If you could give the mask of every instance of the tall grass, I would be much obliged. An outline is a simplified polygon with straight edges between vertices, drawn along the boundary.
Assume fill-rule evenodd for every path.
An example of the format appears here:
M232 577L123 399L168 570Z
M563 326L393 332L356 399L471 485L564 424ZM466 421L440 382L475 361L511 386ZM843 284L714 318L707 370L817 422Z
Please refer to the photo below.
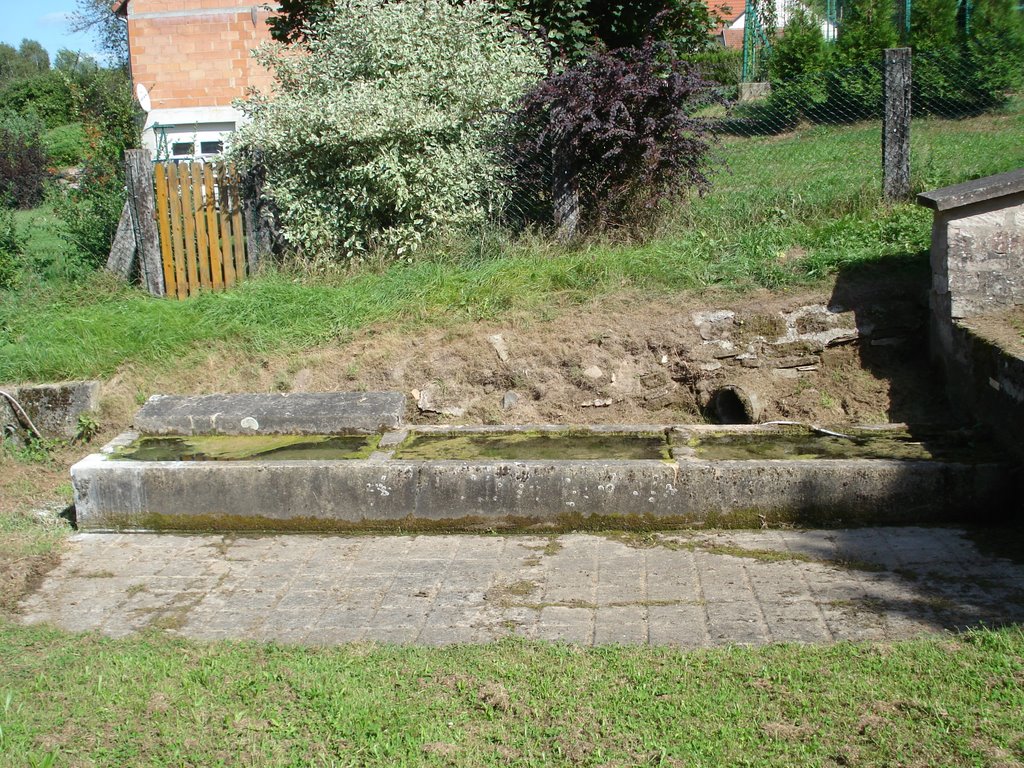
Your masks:
M0 310L0 382L108 375L125 361L148 362L177 359L192 346L223 342L261 351L327 343L378 321L446 322L497 318L507 312L575 302L626 288L655 292L698 290L713 287L741 290L757 287L777 288L817 282L845 267L885 259L923 264L929 240L930 212L909 204L887 206L878 201L880 140L877 127L807 127L787 136L723 142L712 193L667 212L658 234L642 244L620 243L611 238L564 249L531 237L510 238L494 230L431 245L418 260L339 279L272 270L224 294L205 294L182 302L153 299L99 275L80 283L51 281L3 295ZM952 182L1024 165L1024 115L1013 112L956 121L925 120L915 123L918 186Z

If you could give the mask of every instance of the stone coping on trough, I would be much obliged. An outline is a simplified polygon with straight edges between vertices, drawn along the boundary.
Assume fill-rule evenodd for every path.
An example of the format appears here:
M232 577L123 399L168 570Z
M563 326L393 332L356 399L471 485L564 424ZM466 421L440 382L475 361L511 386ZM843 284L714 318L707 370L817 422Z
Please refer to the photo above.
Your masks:
M807 525L896 524L969 520L997 516L1008 509L1016 488L1009 466L991 461L974 462L874 459L763 459L703 460L684 453L662 460L400 460L381 450L368 459L340 461L309 460L205 462L112 460L110 454L136 437L127 433L71 468L78 526L85 530L268 531L312 531L565 530L602 528L757 527L774 524ZM642 425L643 433L665 429L680 437L715 434L774 434L779 428L758 426ZM453 428L413 427L400 433L449 431ZM514 429L566 431L566 426L542 425ZM882 434L903 429L900 424L873 428ZM624 427L603 426L594 431L623 431ZM481 434L513 428L483 427Z
M329 392L325 393L271 393L219 394L191 396L157 395L150 397L136 415L132 426L140 433L155 435L189 435L212 434L234 435L257 434L335 434L359 432L383 432L403 426L406 401L404 394L393 392Z
M1024 192L1024 168L1014 170L918 194L917 201L919 205L941 212Z

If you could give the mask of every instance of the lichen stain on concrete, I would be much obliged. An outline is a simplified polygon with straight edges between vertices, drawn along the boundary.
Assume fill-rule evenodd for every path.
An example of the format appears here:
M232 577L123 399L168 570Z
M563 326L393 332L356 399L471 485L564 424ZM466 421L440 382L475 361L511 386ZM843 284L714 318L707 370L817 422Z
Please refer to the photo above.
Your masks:
M423 533L551 533L624 531L639 532L715 529L796 528L804 527L845 528L878 525L877 518L870 514L849 514L838 520L830 510L794 509L765 512L757 509L687 515L617 514L585 515L575 511L562 513L549 518L525 516L504 516L500 518L477 516L437 519L408 516L392 520L366 519L353 521L305 516L278 519L264 516L223 514L173 515L148 512L136 514L107 514L90 525L92 531L131 531L197 533L386 533L400 535ZM557 543L545 547L544 554L555 554L558 550ZM924 521L908 514L906 523Z

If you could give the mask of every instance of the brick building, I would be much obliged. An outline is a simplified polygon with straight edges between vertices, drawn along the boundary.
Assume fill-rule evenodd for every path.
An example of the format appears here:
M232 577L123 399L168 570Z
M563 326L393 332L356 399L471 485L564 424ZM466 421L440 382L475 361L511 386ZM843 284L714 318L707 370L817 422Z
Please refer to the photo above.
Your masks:
M143 132L143 145L163 156L180 157L208 156L220 152L226 135L234 130L242 116L231 104L234 100L245 96L249 86L267 90L272 81L271 75L254 61L250 51L269 38L267 2L238 0L118 0L113 6L114 12L127 20L132 78L135 85L145 87L152 104Z

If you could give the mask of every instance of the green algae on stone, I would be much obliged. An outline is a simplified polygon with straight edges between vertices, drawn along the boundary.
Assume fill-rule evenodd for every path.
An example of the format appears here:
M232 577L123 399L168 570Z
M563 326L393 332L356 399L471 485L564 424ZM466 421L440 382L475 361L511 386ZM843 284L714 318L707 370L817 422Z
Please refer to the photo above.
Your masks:
M463 460L470 461L486 459L515 461L538 460L663 460L669 459L667 438L664 434L653 432L621 433L589 432L529 432L412 434L396 451L395 458L407 460Z
M165 514L151 511L106 514L90 529L96 531L152 531L156 532L264 534L277 533L308 533L349 535L376 534L522 533L555 535L572 532L641 532L713 529L717 530L809 527L818 528L851 528L884 524L913 524L949 522L958 519L947 514L939 515L927 507L893 509L888 507L857 511L815 507L793 508L718 510L670 515L640 514L582 514L578 512L565 512L546 517L515 515L492 517L473 515L439 519L418 518L412 515L396 519L372 519L346 520L308 515L279 518L256 514L240 515L227 513ZM544 554L556 554L554 546Z
M118 460L159 461L314 460L342 460L365 459L374 451L380 439L379 435L254 435L232 436L213 435L156 437L143 437L116 452L111 458Z
M951 461L970 463L1002 460L989 443L976 434L962 431L946 432L931 430L841 430L845 436L833 435L799 427L788 427L768 433L734 433L720 432L693 438L686 444L695 451L695 458L706 460L826 460L859 459L912 461Z

